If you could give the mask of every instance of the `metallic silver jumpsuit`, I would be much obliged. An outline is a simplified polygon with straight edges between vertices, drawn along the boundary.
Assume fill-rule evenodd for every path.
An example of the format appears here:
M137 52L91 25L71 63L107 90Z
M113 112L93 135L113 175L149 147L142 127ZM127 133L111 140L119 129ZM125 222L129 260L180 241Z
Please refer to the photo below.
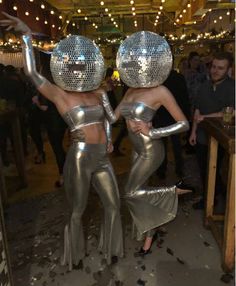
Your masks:
M125 197L134 223L137 229L136 235L139 240L145 232L147 236L152 236L155 228L174 219L176 215L178 203L178 199L175 186L165 187L144 187L145 183L150 176L161 164L164 158L164 147L162 141L157 138L182 131L188 130L188 122L184 121L180 121L175 124L164 128L154 129L150 130L149 136L141 134L136 134L129 130L129 137L133 145L135 153L132 165L125 188ZM152 119L156 111L142 102L123 102L120 108L121 114L128 120L141 120L145 122L150 122Z
M64 237L64 254L61 261L62 265L69 264L69 269L71 269L73 264L77 265L81 259L85 256L85 246L82 222L81 218L86 206L91 182L97 191L103 204L105 213L100 238L99 247L104 253L109 264L112 256L123 256L123 239L120 215L120 206L118 189L114 173L107 154L106 144L88 144L83 141L83 136L80 128L83 126L104 122L104 108L100 105L95 106L76 106L62 116L70 128L73 142L68 152L64 169L65 190L72 209L72 214L69 223L65 226Z

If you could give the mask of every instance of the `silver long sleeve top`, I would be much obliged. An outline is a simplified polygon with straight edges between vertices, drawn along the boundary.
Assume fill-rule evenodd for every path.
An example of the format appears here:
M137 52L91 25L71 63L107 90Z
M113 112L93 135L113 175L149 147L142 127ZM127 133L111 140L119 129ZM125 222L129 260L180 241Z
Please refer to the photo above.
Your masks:
M30 35L22 35L22 51L24 63L24 70L26 75L30 77L32 81L35 85L37 87L41 86L41 85L47 81L46 78L45 78L37 72L36 67L34 53L32 43L32 39Z
M150 122L152 119L156 111L152 108L142 102L124 102L121 106L120 111L121 109L121 113L126 119L137 120L141 120L145 122ZM149 136L154 139L158 139L159 138L186 131L189 129L189 125L188 121L183 120L185 121L179 121L169 126L155 129L156 128L151 128L149 132Z

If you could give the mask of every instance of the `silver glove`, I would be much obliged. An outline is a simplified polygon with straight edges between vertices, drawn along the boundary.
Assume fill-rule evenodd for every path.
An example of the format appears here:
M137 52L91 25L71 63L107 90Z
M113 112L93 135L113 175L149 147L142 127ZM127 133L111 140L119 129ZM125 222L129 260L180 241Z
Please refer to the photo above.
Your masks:
M104 121L104 126L106 134L107 140L107 144L110 144L112 141L112 127L110 122L106 119Z
M111 124L115 122L117 119L115 114L111 106L108 98L106 93L104 92L102 95L102 104L106 112L106 116L108 120Z
M24 70L26 75L30 77L32 81L35 85L37 87L41 86L41 85L47 81L46 79L37 72L36 67L34 53L32 43L32 39L30 35L22 35L22 51L24 62Z
M151 128L149 132L149 137L154 139L158 139L159 138L168 136L174 134L183 132L188 130L189 129L189 125L188 121L178 121L176 123L166 127L160 128L154 129L156 128Z

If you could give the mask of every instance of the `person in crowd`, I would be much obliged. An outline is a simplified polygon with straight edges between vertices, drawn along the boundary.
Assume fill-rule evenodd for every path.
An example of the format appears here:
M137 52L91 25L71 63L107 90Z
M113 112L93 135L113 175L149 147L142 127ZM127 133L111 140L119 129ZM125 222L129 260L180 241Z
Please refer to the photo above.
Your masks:
M215 55L210 69L210 79L202 84L195 99L195 104L194 119L190 137L189 138L190 144L196 148L196 153L203 185L204 186L206 185L207 163L208 142L208 138L206 133L199 123L209 117L222 117L223 113L222 112L223 108L227 106L235 107L235 81L228 76L229 69L231 68L233 61L231 54L224 52ZM219 149L216 187L216 191L221 188L220 169L223 153L220 147ZM203 192L203 198L192 206L196 209L203 209L205 198Z
M51 56L51 71L56 85L50 82L36 70L30 28L21 20L4 12L6 19L0 21L0 25L8 30L12 28L22 34L22 50L26 75L30 77L40 93L55 104L58 111L70 128L72 143L68 151L64 169L64 183L67 196L71 209L71 217L64 231L64 251L60 261L64 265L69 264L69 269L78 268L79 264L85 255L85 244L83 232L82 216L86 206L91 182L94 186L100 197L104 207L104 217L99 244L109 265L112 261L112 256L123 256L123 240L119 206L119 195L115 176L106 151L111 149L107 139L109 132L109 125L106 117L111 119L110 106L107 95L104 90L99 89L104 73L104 60L98 47L90 40L82 36L71 36L61 41L54 50ZM80 60L83 54L83 61Z
M174 134L188 130L189 127L187 119L179 107L170 91L161 84L167 77L172 66L172 57L171 52L167 43L162 37L152 32L142 31L132 35L123 42L118 50L117 59L117 66L121 79L130 87L114 112L117 120L121 114L125 118L129 136L135 152L132 165L125 187L125 192L124 197L128 205L134 223L137 229L137 237L145 236L145 241L143 246L137 254L142 256L150 253L151 244L157 227L172 220L176 215L178 201L176 195L190 192L184 188L182 183L167 187L148 187L143 185L151 175L160 165L164 158L164 147L161 138ZM175 120L174 124L161 128L153 128L151 123L154 115L161 106L165 107Z
M122 156L125 155L121 152L120 147L121 144L123 139L128 135L128 132L125 120L126 119L122 118L120 128L115 140L114 139L113 148L114 146L113 154L115 154L117 156ZM128 87L121 79L122 89L122 99L128 89Z
M117 105L117 102L114 90L115 90L115 86L112 77L114 70L112 67L108 67L106 71L106 73L104 83L104 87L107 93L108 97L109 100L113 109L115 109Z
M183 112L189 121L190 115L190 110L187 87L184 76L173 69L172 69L167 79L163 84L172 94ZM163 162L160 166L157 171L157 175L162 179L166 178L167 165L168 161L167 154L168 138L170 138L173 150L174 157L175 161L175 174L181 178L183 177L183 168L184 164L182 154L182 150L181 139L179 134L174 134L167 137L162 138L164 144L165 150L165 154ZM166 109L162 105L155 114L152 121L154 128L164 127L169 125L174 124L174 119Z

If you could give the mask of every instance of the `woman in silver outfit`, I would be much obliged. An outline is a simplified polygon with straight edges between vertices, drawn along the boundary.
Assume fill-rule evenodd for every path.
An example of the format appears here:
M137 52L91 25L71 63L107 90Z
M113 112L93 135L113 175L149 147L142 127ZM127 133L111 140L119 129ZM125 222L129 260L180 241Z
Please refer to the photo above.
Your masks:
M175 185L168 187L149 187L143 186L150 176L161 164L164 158L164 146L160 138L188 130L189 126L188 122L169 90L160 84L167 78L172 66L172 56L168 45L164 39L158 35L150 32L143 31L133 34L123 42L118 51L117 58L117 67L122 80L130 87L115 111L115 115L117 120L121 114L126 120L129 136L134 148L134 156L132 165L125 188L125 197L139 238L145 236L145 243L137 254L144 255L150 253L153 236L157 227L166 223L174 219L177 211L178 199L177 195L190 191L183 189L183 184ZM154 129L151 124L154 114L161 106L165 107L176 121L173 125L162 128Z
M97 46L90 40L81 36L75 36L62 40L53 52L51 60L51 71L57 85L53 84L48 81L36 71L30 28L19 19L4 13L7 19L0 21L1 26L6 26L8 30L12 28L22 34L22 49L25 72L31 79L41 94L54 103L61 115L68 125L71 133L72 142L67 155L64 172L65 191L71 207L71 215L69 223L65 226L64 235L64 251L61 261L63 265L69 264L69 270L76 267L85 255L85 243L81 218L86 206L91 181L97 191L104 207L104 219L102 225L99 246L104 254L108 264L112 262L112 256L123 257L123 239L120 215L120 206L118 189L114 173L107 154L109 147L107 140L109 133L109 127L107 119L112 121L109 111L109 102L105 92L98 88L103 78L104 72L104 65L103 58ZM86 63L86 55L89 55L89 62ZM85 50L83 55L83 45L87 45ZM84 81L87 75L88 81ZM90 48L94 51L89 53ZM81 63L79 56L83 59ZM60 64L56 61L60 59ZM80 78L75 77L79 74Z

